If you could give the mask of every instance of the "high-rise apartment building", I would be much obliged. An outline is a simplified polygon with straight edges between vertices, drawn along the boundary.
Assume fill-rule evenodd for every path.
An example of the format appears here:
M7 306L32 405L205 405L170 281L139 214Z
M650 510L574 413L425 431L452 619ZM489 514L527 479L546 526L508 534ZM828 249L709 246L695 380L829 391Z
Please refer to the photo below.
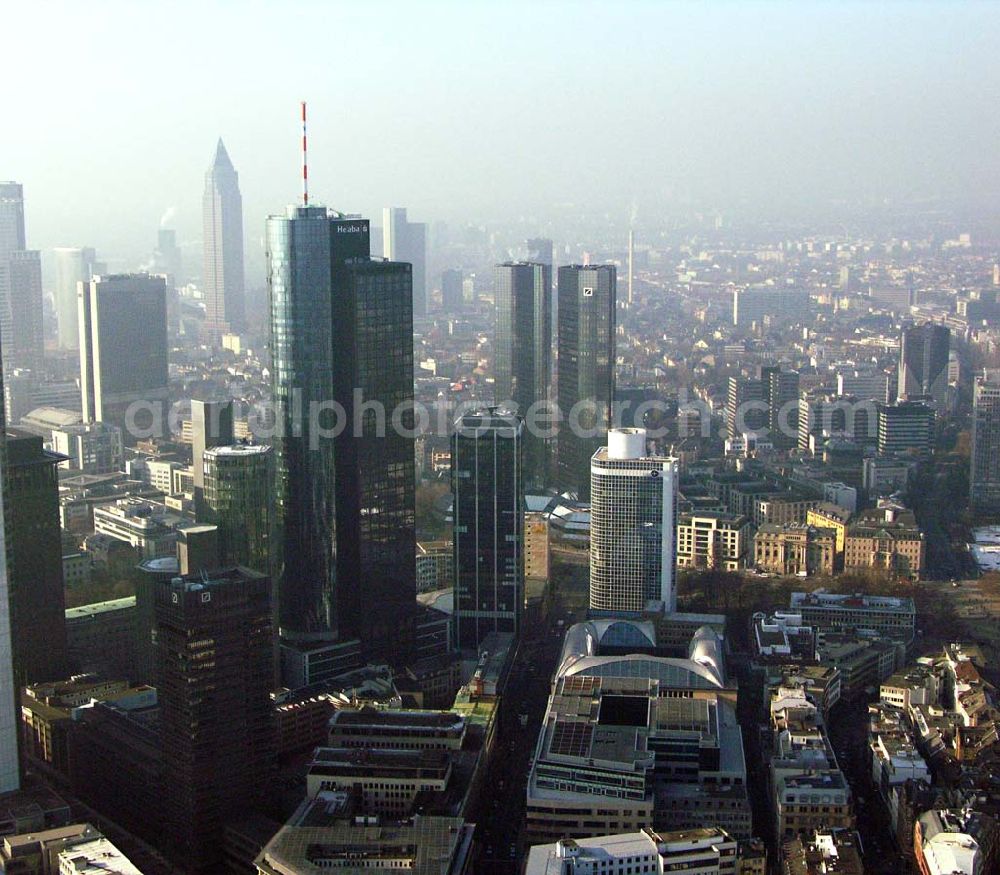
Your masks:
M442 308L446 314L455 314L464 308L463 285L463 272L458 269L446 269L441 275Z
M415 502L413 432L412 273L410 265L369 259L369 222L316 207L290 207L286 215L268 220L268 249L274 359L273 380L278 420L275 450L277 529L281 534L275 549L282 637L298 643L364 636L366 646L380 646L372 637L388 634L387 618L415 600ZM384 606L379 618L365 608L374 599ZM346 420L335 437L337 409L343 410Z
M675 568L675 509L678 472L675 460L647 455L646 431L642 429L614 429L609 432L607 445L596 452L591 462L590 605L592 611L613 612L635 612L644 610L648 601L662 601L670 613L676 611Z
M167 779L164 787L162 813L164 829L172 854L189 872L219 872L224 821L235 811L244 811L267 792L277 742L270 694L275 673L269 577L239 567L182 576L158 585L155 594L155 632L162 748Z
M1000 383L981 378L976 381L974 392L970 481L970 503L976 511L995 511L1000 509Z
M84 422L109 422L121 426L126 425L126 415L130 405L139 401L144 406L165 404L168 396L168 370L165 280L148 274L102 275L78 286L81 383ZM125 438L128 443L131 436L126 428ZM137 414L136 423L143 419Z
M228 446L234 444L233 413L232 402L227 400L211 401L192 400L191 407L193 480L196 491L204 488L204 471L202 460L206 449L221 446Z
M262 573L269 573L272 515L273 455L270 446L235 444L210 448L203 451L201 467L203 486L198 519L218 526L219 562L222 567L241 565Z
M938 406L945 403L948 384L948 363L950 344L950 329L945 326L926 323L904 330L901 343L897 399L901 401L920 396L931 397Z
M0 526L0 794L18 790L21 782L19 751L20 728L19 685L16 681L13 661L14 651L12 628L10 580L8 573L9 550L6 544L6 522L11 515L5 499L5 477L0 476L0 519L4 524ZM10 235L10 214L16 210L5 190L9 184L0 184L0 246L4 234ZM3 392L0 390L0 472L7 470L5 419L3 405ZM3 381L0 371L0 387Z
M612 422L615 387L615 341L616 273L614 265L572 265L558 268L558 301L557 334L558 363L557 398L561 416L557 440L558 484L564 490L574 492L585 499L589 496L590 481L589 472L590 459L603 442Z
M929 454L933 448L935 433L935 410L928 405L912 401L907 401L894 404L877 404L877 451L879 455L884 455L908 453Z
M524 423L520 417L494 408L463 416L456 422L452 442L452 487L454 499L454 534L453 541L455 574L454 639L459 650L477 652L483 639L495 632L515 634L519 633L524 596L524 488L522 474L522 450Z
M494 343L495 367L495 403L500 404L513 403L515 410L526 418L534 405L548 401L551 381L551 267L540 263L506 263L495 266L495 299L496 327ZM548 482L548 447L543 437L526 431L524 451L524 478L528 488L543 488Z
M212 165L206 173L203 200L203 282L206 311L203 329L205 341L217 345L223 333L242 331L245 313L244 252L242 201L237 173L220 138Z
M94 248L63 247L54 250L55 257L56 277L54 291L54 299L58 328L58 344L61 349L78 349L80 340L79 321L78 287L79 283L88 283L94 276L105 273L105 266L97 260Z
M411 263L412 267L413 286L412 295L412 312L415 317L426 315L426 224L407 221L407 208L385 207L383 211L383 255L386 260Z
M6 463L4 471L4 496L11 506L5 521L8 578L15 672L19 685L57 679L66 674L65 608L57 467L64 457L44 449L42 438L20 430L9 429L6 436Z

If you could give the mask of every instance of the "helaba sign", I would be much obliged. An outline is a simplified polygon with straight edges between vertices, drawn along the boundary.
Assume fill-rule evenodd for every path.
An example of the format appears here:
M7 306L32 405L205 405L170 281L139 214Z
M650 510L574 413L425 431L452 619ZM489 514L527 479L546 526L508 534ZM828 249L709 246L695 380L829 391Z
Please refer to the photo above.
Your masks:
M354 224L336 224L335 226L337 233L345 234L350 233L362 233L366 228L365 224L361 223L356 223Z

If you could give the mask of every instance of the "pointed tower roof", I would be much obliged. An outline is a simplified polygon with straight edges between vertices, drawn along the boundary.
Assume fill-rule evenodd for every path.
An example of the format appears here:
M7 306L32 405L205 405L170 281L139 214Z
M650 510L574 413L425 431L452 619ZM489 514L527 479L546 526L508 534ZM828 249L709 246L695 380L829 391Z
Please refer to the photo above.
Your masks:
M215 155L213 163L213 168L219 168L224 167L229 169L233 169L233 165L224 145L221 136L218 141Z

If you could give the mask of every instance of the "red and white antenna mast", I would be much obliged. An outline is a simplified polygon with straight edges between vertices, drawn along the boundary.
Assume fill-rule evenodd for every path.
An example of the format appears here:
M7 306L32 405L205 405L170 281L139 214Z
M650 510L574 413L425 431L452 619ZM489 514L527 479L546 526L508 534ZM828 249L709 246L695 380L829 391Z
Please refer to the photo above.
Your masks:
M306 127L307 117L306 101L301 101L301 108L302 134L302 174L303 196L303 205L307 207L309 202L308 193L308 178L307 155L307 131Z

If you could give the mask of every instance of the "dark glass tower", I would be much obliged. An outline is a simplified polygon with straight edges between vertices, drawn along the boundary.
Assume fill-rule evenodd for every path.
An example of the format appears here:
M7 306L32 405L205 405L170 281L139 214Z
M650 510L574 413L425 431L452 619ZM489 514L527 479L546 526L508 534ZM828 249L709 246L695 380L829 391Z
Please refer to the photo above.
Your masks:
M920 396L931 397L939 405L945 404L948 381L948 364L950 345L950 329L945 326L928 323L909 328L902 333L898 385L898 400L904 400Z
M459 650L477 652L485 636L495 632L518 634L524 596L524 491L522 475L522 443L524 424L519 416L493 409L464 416L456 422L452 442L452 484L454 500L454 536L453 543L455 576L454 639Z
M412 609L415 596L415 521L413 429L412 273L410 264L370 260L368 220L344 217L320 207L291 207L285 217L272 217L267 224L273 346L273 380L278 421L274 440L277 529L275 555L282 637L300 642L359 637L365 650L383 652L392 644L396 611Z
M207 342L218 343L223 333L242 330L245 310L244 259L242 200L237 173L220 138L212 165L206 174L203 201L203 278L206 312L203 329Z
M557 442L558 481L561 489L577 493L582 499L590 496L590 459L604 441L611 427L615 385L615 341L616 271L613 265L582 266L574 265L558 268L558 359L557 400L562 415Z
M267 792L274 762L276 737L270 693L274 676L274 650L269 577L243 568L181 576L157 585L155 597L156 650L161 732L165 772L169 776L164 789L163 822L173 856L190 872L219 872L223 830L225 820L235 811L244 811Z
M494 344L495 358L495 402L500 405L512 402L517 413L524 418L535 402L544 402L548 399L551 380L551 267L538 263L504 263L495 266L495 296L496 328ZM548 453L544 438L525 432L524 477L526 486L537 488L545 486L548 480Z
M14 664L19 684L59 679L66 674L65 600L64 596L57 466L65 457L44 449L42 438L16 429L9 429L6 438L5 500L10 503L6 523L6 538Z

